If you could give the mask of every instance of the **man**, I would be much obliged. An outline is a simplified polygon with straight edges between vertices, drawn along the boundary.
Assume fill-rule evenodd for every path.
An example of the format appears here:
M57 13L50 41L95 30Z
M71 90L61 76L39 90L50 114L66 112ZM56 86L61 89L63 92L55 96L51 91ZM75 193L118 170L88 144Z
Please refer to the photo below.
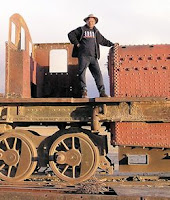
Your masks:
M74 44L72 55L74 57L78 57L79 67L79 75L81 88L82 98L87 98L87 91L86 80L85 75L87 67L88 67L94 78L99 92L100 97L108 97L108 96L105 92L105 87L103 82L103 78L101 72L98 62L98 60L100 57L100 52L99 45L107 46L110 47L114 45L113 43L103 37L95 26L96 23L97 25L98 20L99 19L92 14L91 14L83 20L87 23L83 27L79 27L68 34L69 39L72 44Z

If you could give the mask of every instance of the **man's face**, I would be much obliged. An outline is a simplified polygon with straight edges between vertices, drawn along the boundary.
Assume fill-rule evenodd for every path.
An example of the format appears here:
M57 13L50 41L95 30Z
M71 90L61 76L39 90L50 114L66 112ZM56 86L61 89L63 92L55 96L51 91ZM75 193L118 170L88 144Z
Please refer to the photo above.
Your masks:
M93 29L94 25L95 27L96 22L94 18L89 18L86 22L89 28L92 29Z

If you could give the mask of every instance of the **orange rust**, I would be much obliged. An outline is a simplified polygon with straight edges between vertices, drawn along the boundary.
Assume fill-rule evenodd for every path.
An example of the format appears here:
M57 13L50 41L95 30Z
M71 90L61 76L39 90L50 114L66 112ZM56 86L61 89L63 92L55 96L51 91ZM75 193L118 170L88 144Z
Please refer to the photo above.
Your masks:
M117 122L115 126L115 136L114 141L115 139L115 144L119 145L128 146L135 146L154 147L170 148L170 123L154 123L134 122Z
M112 49L109 54L109 64L110 80L111 96L120 97L170 97L170 92L169 88L170 82L169 76L170 78L170 57L169 53L170 45L167 44L163 45L147 45L125 46L121 46L117 49Z
M6 46L6 96L11 95L23 97L31 97L30 78L30 63L29 48L29 44L32 44L32 40L27 26L23 18L19 14L15 14L10 17L9 24L9 33L8 42ZM25 50L21 50L21 28L23 28L25 32L25 43ZM15 24L15 42L14 44L11 40L12 30L12 23Z

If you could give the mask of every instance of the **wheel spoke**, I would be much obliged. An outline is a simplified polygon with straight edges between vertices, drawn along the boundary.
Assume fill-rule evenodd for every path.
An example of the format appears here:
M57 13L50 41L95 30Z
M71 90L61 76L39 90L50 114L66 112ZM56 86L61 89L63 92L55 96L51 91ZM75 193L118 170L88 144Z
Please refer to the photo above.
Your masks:
M7 177L10 177L11 172L12 168L12 166L9 166L8 171Z
M75 166L72 166L73 178L75 178Z
M72 149L75 149L75 139L76 138L72 137Z
M16 150L17 138L15 138L13 145L13 149Z
M2 149L0 149L0 155L1 153L0 161L1 159L0 168L0 179L12 182L23 180L27 178L32 174L35 169L37 165L37 151L31 139L26 136L27 135L22 133L29 133L31 136L31 133L27 131L23 130L12 130L5 133L3 134L0 145L2 146Z
M65 134L57 138L53 143L49 151L49 156L54 155L54 154L57 148L58 152L57 155L61 155L61 161L57 164L52 160L49 161L50 166L52 170L57 176L63 180L67 181L74 184L79 183L86 180L92 176L95 172L98 166L99 158L99 152L95 145L88 136L83 133L75 133Z
M15 166L13 167L17 168L18 164L18 163L12 166Z
M2 170L5 166L5 164L3 164L0 166L0 170Z
M66 165L66 166L62 172L62 174L64 174L68 168L69 166L70 165Z
M5 144L7 149L9 150L10 148L8 143L5 137L4 142Z
M67 151L70 149L68 147L63 140L61 142Z

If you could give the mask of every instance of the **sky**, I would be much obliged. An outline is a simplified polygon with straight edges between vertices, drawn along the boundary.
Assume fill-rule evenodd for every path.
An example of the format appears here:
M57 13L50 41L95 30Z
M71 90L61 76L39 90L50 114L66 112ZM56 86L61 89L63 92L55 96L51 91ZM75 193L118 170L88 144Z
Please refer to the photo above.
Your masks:
M85 1L77 0L12 0L6 0L1 2L0 23L0 92L4 93L5 61L5 43L8 39L8 29L10 16L16 13L20 14L24 19L30 31L33 43L48 43L69 42L67 35L71 30L84 25L83 19L92 13L100 19L96 26L105 37L114 43L118 43L121 45L131 45L154 44L170 44L170 0L107 0L103 1L95 0L87 0ZM99 61L100 67L103 75L107 93L109 93L109 83L107 67L107 59L109 48L107 47L101 47L101 57ZM98 95L94 80L88 70L87 73L87 86L89 91L88 94L91 98Z

